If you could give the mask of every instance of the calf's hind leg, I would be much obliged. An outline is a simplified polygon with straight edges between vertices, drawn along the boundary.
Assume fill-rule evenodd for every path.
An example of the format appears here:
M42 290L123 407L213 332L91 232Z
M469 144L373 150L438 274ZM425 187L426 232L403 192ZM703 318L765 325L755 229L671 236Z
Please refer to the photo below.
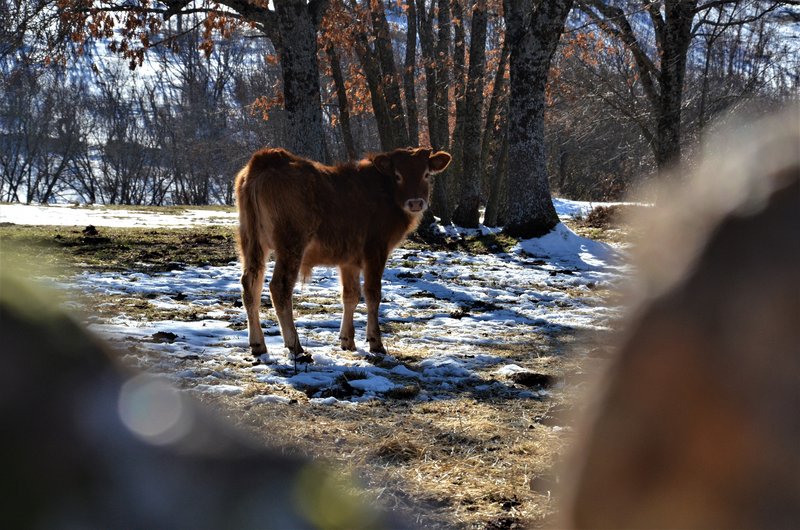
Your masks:
M243 271L241 278L243 304L247 313L249 346L253 355L258 356L267 352L264 335L260 325L260 313L261 297L264 283L265 267L265 260L270 250L263 247L259 242L249 238L241 237L242 244L241 255Z
M370 353L387 353L382 341L379 323L379 306L381 299L381 281L385 263L385 257L381 256L378 258L367 261L364 271L364 292L367 308L367 327L366 332Z
M293 247L283 251L276 251L276 258L273 276L270 282L270 291L273 305L277 315L285 345L294 356L299 355L304 351L300 344L293 317L292 296L293 289L298 277L302 256L302 248Z

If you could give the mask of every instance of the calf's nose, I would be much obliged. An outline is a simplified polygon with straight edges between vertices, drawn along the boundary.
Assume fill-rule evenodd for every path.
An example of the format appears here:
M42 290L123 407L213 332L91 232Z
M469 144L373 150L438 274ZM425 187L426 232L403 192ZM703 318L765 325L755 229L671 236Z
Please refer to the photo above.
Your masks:
M406 201L406 209L411 212L421 212L425 209L427 205L425 200L420 198L421 199L410 199Z

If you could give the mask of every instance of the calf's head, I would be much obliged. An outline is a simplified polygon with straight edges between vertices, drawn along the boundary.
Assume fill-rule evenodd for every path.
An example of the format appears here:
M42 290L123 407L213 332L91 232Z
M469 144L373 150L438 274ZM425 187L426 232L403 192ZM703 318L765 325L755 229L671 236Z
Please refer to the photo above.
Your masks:
M448 166L451 160L451 155L443 151L434 152L430 149L418 148L404 148L375 156L373 162L376 168L382 173L393 178L395 182L394 193L397 204L409 214L418 215L423 213L428 206L430 191L430 179L431 175L441 172Z

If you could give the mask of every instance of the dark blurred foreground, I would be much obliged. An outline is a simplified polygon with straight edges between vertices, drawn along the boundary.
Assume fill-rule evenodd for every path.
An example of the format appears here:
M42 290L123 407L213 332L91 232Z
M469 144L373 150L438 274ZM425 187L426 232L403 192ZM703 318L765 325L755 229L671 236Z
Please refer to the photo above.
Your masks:
M259 448L239 433L212 417L190 398L157 378L129 373L99 343L56 307L56 301L43 291L0 271L0 331L3 367L0 373L0 415L4 424L0 444L0 528L209 528L341 529L398 527L397 523L387 523L358 496L355 486L321 464L278 455Z

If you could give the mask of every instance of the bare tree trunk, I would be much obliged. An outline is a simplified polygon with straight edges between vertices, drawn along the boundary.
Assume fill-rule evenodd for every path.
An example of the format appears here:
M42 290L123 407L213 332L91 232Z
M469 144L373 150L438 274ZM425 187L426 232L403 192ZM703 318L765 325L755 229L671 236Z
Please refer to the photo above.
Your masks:
M380 69L377 60L369 46L367 34L358 31L355 36L355 50L364 71L370 93L370 97L376 122L381 149L385 151L392 150L394 143L391 121L387 109Z
M545 90L549 68L568 14L572 6L572 0L556 0L541 2L533 12L526 12L530 4L522 0L504 0L507 37L510 42L510 91L508 129L508 189L515 191L508 194L506 232L513 236L527 238L540 236L549 232L559 221L552 201L547 173L544 128Z
M507 193L506 179L507 181L508 150L507 131L504 127L501 142L495 162L490 166L486 166L492 172L490 193L484 217L484 225L495 227L504 224L504 216L502 210L503 205L507 203L506 197ZM508 114L506 109L502 114Z
M289 148L300 155L325 162L325 139L323 130L316 37L316 24L312 14L310 5L303 0L275 0L275 7L281 39L280 54L283 77L284 107L287 113L287 140Z
M348 101L340 60L332 44L327 44L326 51L331 67L332 75L336 90L339 109L339 118L343 140L349 161L357 159L357 152L355 148L350 121L350 117Z
M691 29L697 1L688 1L667 2L664 14L664 42L661 48L661 57L660 88L657 111L656 137L657 136L655 157L660 172L668 171L681 162L681 110L683 98L683 90L688 50L692 38Z
M436 89L433 102L435 127L431 131L437 135L430 138L433 149L449 149L449 98L448 89L450 76L449 63L451 32L450 6L448 0L438 0L438 41L436 47L435 67L436 71ZM451 219L452 212L448 194L448 173L440 173L434 178L432 194L431 214L439 217L444 224L448 224Z
M405 101L407 113L409 143L410 147L419 145L419 120L415 86L416 57L417 39L417 21L416 8L414 0L407 0L406 4L407 10L407 35L405 61L403 78L404 84Z
M488 17L486 0L476 0L472 12L470 53L465 102L465 113L463 118L462 143L463 161L458 206L454 212L453 219L457 225L472 228L478 227L480 219L479 211L481 194L481 135L483 91L485 70L485 53Z
M436 130L437 121L435 101L438 88L436 77L437 72L435 66L435 41L433 27L433 10L435 3L431 2L431 12L425 12L425 0L417 0L417 15L421 50L426 82L426 117L428 132L428 142L432 147L436 147L435 142L439 136Z
M449 120L449 96L448 89L450 82L450 66L449 62L451 34L451 20L449 0L438 0L438 41L436 47L436 76L437 88L434 98L437 137L431 139L434 149L449 149L450 143Z
M464 0L451 0L452 22L454 36L453 41L452 80L455 111L455 124L450 145L450 151L453 155L453 160L448 169L448 196L449 202L453 207L457 206L461 188L461 181L463 174L463 133L466 105L465 99L466 87L465 71L466 51L466 33L464 25ZM448 108L448 122L450 121Z
M392 129L393 142L390 148L405 147L409 144L408 134L400 87L400 77L396 66L389 28L385 13L385 8L382 0L368 0L372 21L373 35L375 39L375 47L380 64L382 75L383 90Z
M681 149L683 88L689 47L693 37L692 24L697 14L703 16L700 11L715 8L723 9L724 5L738 3L733 1L707 2L698 7L698 0L674 0L662 2L652 2L646 5L657 47L658 60L649 58L648 46L641 44L628 17L620 7L606 0L590 0L582 3L584 11L608 34L621 40L631 52L636 66L638 79L655 115L655 134L651 144L659 173L666 174L681 161ZM762 14L773 8L778 4L770 1Z
M486 115L481 146L481 159L483 180L482 185L483 189L491 186L486 182L491 175L489 171L489 157L492 141L497 139L497 114L500 107L500 102L506 92L505 73L507 66L509 55L509 49L508 40L504 38L499 63L495 75L492 91Z

